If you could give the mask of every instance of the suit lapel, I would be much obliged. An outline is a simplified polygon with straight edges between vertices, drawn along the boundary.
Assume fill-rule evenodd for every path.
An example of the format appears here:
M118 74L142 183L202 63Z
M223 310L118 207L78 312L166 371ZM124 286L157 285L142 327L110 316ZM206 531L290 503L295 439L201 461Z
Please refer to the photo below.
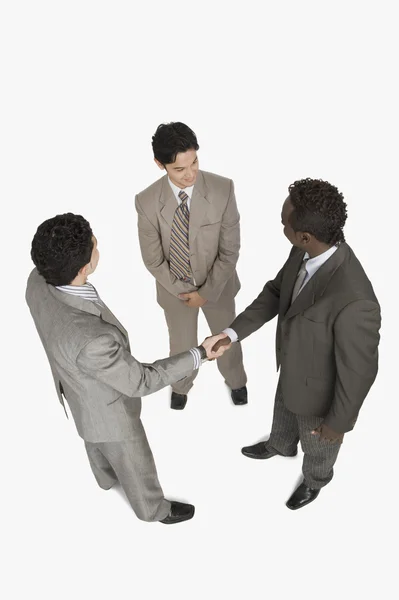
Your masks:
M199 171L196 183L195 183L191 200L190 211L189 234L189 240L191 245L193 243L197 235L208 210L210 204L208 199L205 197L207 192L203 176Z
M169 186L168 177L169 176L165 175L162 181L162 185L160 201L162 205L160 211L162 217L171 228L173 224L174 215L178 205L176 198L170 185Z
M302 312L314 304L323 294L329 282L337 270L341 265L347 256L348 252L348 247L345 243L341 243L339 247L334 253L317 271L299 294L287 311L284 318L289 319ZM301 252L301 257L297 269L297 274L303 255ZM292 283L291 294L294 283L295 279Z
M296 281L297 275L305 253L297 249L287 264L282 282L280 297L280 315L284 316L289 308L290 307L293 290Z
M191 245L194 242L209 207L209 202L206 198L206 188L203 176L199 171L193 191L190 206L189 235L189 241ZM177 200L169 183L168 176L164 176L162 183L162 187L160 201L162 206L159 212L171 229L173 224L174 215L178 205ZM170 240L167 241L169 246Z

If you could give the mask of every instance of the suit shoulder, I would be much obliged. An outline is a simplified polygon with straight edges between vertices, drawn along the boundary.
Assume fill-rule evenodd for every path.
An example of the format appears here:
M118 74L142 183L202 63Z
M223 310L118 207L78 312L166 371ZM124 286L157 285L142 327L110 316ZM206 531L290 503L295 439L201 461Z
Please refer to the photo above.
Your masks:
M39 273L36 267L35 267L28 276L25 295L26 302L30 305L31 300L39 294L43 294L45 291L47 285L45 280Z
M356 256L352 249L348 245L348 256L342 265L342 267L339 271L339 280L337 280L342 294L347 298L348 302L359 300L367 300L375 303L379 305L378 300L375 294L372 284L359 260Z
M229 190L232 183L232 179L216 174L209 172L200 170L203 176L204 181L208 188L214 187L221 188Z
M142 191L138 193L136 197L142 208L152 203L156 200L161 196L162 186L164 177L162 177L156 181Z

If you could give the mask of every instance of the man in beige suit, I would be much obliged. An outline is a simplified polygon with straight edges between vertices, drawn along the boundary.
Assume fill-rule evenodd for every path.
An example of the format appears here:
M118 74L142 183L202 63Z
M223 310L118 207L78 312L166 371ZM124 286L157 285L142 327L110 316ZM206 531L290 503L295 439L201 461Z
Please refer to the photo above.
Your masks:
M87 278L96 268L99 257L97 242L87 221L81 216L68 213L48 220L40 225L33 239L31 255L36 266L28 279L26 299L49 361L60 402L64 406L63 397L67 400L79 434L84 440L92 471L100 487L108 490L119 480L136 515L143 520L172 524L191 519L195 511L192 505L166 500L159 483L153 457L140 419L141 398L177 381L191 376L206 358L217 358L223 354L209 351L218 336L206 339L202 346L150 364L140 363L131 355L127 332L101 299Z
M201 308L212 332L219 332L229 325L235 317L235 297L241 287L236 270L240 246L239 218L232 180L199 169L197 151L199 147L195 134L187 125L178 122L159 125L152 141L155 161L159 168L166 171L166 175L136 196L139 239L144 264L156 280L157 299L164 312L169 331L171 356L197 344L197 331L198 313ZM232 350L218 360L218 367L231 391L232 401L237 405L247 404L246 378L240 344L234 344ZM187 396L197 372L172 385L171 409L183 409L187 401Z

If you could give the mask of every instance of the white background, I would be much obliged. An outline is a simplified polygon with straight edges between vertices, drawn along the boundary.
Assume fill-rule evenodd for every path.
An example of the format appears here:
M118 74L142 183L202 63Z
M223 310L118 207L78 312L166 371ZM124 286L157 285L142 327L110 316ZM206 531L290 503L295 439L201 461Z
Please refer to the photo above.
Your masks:
M35 598L42 600L128 598L185 600L231 598L395 598L397 534L397 313L396 309L398 210L397 175L398 156L397 35L393 2L195 2L5 1L1 5L1 185L2 363L1 540L3 548L1 587L4 600ZM170 411L168 388L144 400L143 418L166 497L194 502L197 510L193 521L170 527L139 522L119 491L104 492L95 485L81 440L58 404L47 362L24 299L26 279L31 269L30 242L40 222L68 210L85 215L99 240L100 266L91 280L129 331L133 355L146 362L168 355L168 339L162 311L156 303L154 281L142 264L137 238L134 195L162 175L152 160L151 137L159 123L174 120L186 122L198 135L201 168L233 178L242 220L242 249L238 270L243 284L236 307L243 310L284 263L290 248L280 226L280 209L290 183L306 176L326 179L338 186L348 203L347 239L366 269L382 306L383 320L379 376L363 407L355 430L346 436L333 481L313 504L295 513L284 507L300 476L302 454L293 460L250 461L241 455L240 448L266 437L270 429L276 375L274 364L274 321L243 343L248 376L249 406L235 407L214 364L204 364L184 412ZM199 342L209 333L201 317Z

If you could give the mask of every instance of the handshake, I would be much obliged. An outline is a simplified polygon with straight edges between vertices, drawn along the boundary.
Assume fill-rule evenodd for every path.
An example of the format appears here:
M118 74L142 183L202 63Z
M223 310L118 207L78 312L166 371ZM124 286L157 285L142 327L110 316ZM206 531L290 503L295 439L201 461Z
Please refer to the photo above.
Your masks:
M207 355L207 360L214 360L221 357L225 351L230 349L232 344L230 337L225 333L220 333L220 334L208 337L204 341L201 345L205 350Z

